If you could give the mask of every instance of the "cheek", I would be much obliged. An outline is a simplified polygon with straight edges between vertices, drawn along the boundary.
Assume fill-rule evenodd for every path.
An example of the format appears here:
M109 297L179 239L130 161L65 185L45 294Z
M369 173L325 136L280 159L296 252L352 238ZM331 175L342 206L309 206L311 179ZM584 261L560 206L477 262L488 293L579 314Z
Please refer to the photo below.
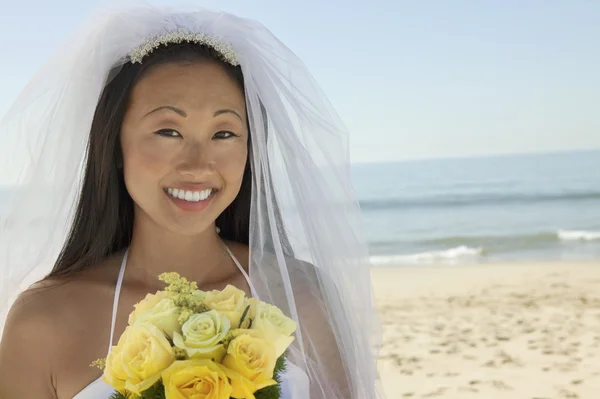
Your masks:
M215 162L220 173L226 184L239 186L243 178L243 174L245 169L247 156L247 150L245 146L225 153L219 154L215 157Z
M135 203L139 205L148 201L148 198L153 198L157 190L158 184L164 176L168 174L170 169L171 153L151 142L142 140L128 143L123 142L123 169L125 181L125 185L129 194Z
M123 143L123 152L125 179L128 185L138 186L142 182L151 180L155 182L163 176L169 172L172 156L169 151L156 145L150 141L141 141L134 143Z

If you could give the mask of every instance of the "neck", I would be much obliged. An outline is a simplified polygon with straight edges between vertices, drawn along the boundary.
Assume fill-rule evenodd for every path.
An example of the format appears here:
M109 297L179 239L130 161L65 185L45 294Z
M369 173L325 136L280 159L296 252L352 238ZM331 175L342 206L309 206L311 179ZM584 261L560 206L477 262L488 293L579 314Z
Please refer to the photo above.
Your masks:
M214 224L198 235L184 235L176 234L165 229L148 220L141 221L137 220L134 224L132 239L129 249L127 269L130 281L140 284L152 289L161 289L165 285L158 280L158 276L165 272L176 272L187 279L200 283L218 280L228 268L231 261L222 240L217 233Z

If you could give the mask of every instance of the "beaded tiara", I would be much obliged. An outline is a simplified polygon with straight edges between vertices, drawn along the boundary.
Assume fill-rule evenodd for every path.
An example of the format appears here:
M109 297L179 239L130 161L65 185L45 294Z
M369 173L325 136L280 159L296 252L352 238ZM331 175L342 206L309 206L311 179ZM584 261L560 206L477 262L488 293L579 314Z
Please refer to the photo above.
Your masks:
M237 60L236 55L232 47L227 43L219 39L207 35L203 33L199 33L181 30L178 30L154 36L141 45L133 49L129 54L130 61L133 63L141 63L144 58L162 45L187 42L205 45L212 48L217 51L224 61L234 66L238 66L239 62Z

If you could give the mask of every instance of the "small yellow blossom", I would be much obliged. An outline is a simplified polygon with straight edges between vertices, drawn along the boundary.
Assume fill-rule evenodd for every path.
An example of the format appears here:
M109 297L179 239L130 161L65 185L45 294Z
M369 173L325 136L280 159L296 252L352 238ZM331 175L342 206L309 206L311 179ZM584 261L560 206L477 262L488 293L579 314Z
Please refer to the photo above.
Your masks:
M197 284L186 279L174 271L169 273L164 273L159 276L160 280L166 282L167 286L164 291L173 302L180 310L180 314L178 318L179 325L183 325L193 314L199 313L203 313L211 309L204 304L205 294L197 288Z
M165 291L172 293L181 294L188 294L190 295L199 290L196 282L191 282L177 273L175 272L170 272L159 275L159 279L167 284Z
M106 366L106 358L101 358L96 360L90 364L90 367L96 367L100 369L100 370L104 370Z

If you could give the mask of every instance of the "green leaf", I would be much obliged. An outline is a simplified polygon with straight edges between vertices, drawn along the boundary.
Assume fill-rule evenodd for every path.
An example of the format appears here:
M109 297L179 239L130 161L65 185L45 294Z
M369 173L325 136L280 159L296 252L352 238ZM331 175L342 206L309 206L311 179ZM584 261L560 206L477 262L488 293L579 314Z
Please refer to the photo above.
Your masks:
M118 391L116 391L108 398L111 399L127 399L123 394Z
M244 311L241 317L240 321L239 326L242 326L242 324L246 317L249 311L250 307L250 305L248 305Z
M142 393L141 398L142 399L166 399L165 396L165 391L164 386L162 382L162 380L160 380L151 387Z
M285 354L283 354L277 359L274 371L277 376L278 377L281 373L285 372L287 368L285 360Z
M255 392L256 399L280 399L282 394L281 391L281 374L285 372L286 368L285 355L281 355L277 360L275 367L274 374L274 378L277 382L277 385L269 386Z

